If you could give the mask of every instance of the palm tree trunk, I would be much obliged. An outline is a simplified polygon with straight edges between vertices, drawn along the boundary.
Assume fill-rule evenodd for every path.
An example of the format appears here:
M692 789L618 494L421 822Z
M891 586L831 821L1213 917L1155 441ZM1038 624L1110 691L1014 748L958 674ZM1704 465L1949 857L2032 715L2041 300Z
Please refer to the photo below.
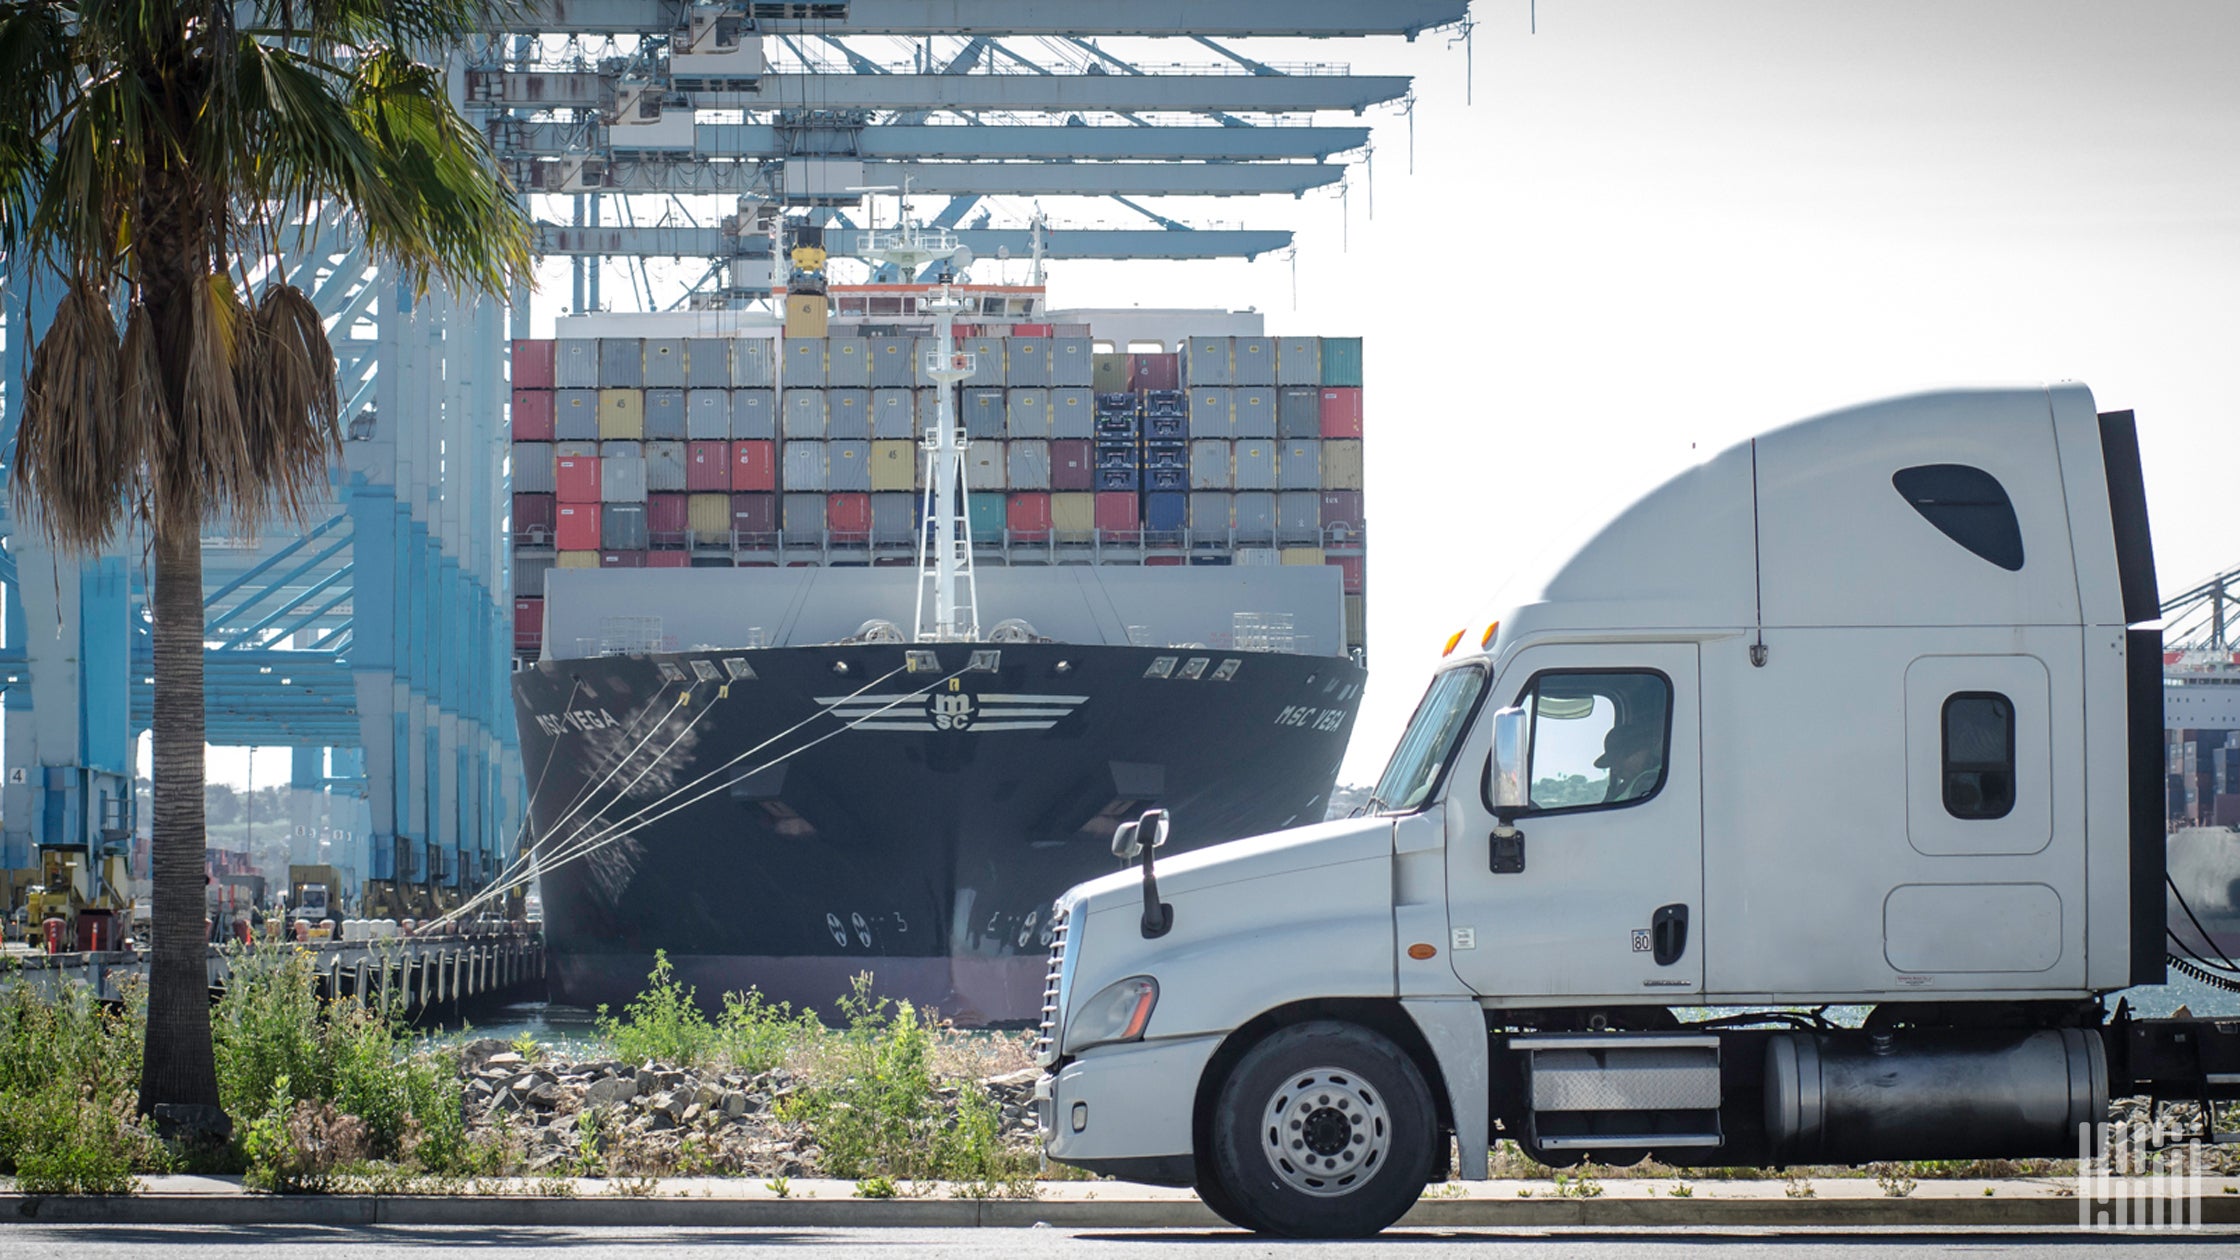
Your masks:
M208 997L205 884L203 651L204 618L199 526L159 522L154 526L153 621L153 949L140 1108L147 1115L160 1106L219 1106Z

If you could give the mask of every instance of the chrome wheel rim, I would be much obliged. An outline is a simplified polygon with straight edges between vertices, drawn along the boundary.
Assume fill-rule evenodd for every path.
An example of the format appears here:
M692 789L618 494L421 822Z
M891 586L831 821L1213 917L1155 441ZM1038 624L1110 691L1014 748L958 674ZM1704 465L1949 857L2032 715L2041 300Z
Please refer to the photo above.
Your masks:
M1349 1069L1318 1067L1291 1074L1271 1093L1263 1109L1261 1131L1264 1153L1272 1170L1288 1188L1313 1197L1340 1197L1361 1188L1387 1159L1393 1141L1392 1126L1382 1094Z

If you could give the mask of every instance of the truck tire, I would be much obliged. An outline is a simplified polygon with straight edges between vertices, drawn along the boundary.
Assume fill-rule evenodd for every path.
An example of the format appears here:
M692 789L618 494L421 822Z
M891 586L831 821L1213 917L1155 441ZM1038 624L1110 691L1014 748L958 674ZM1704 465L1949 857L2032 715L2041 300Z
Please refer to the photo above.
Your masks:
M1213 1119L1210 1178L1214 1194L1201 1194L1219 1215L1255 1232L1306 1238L1359 1237L1375 1234L1401 1217L1418 1200L1431 1170L1438 1130L1435 1105L1421 1073L1407 1055L1384 1036L1359 1026L1335 1021L1316 1021L1282 1028L1246 1052L1220 1087Z

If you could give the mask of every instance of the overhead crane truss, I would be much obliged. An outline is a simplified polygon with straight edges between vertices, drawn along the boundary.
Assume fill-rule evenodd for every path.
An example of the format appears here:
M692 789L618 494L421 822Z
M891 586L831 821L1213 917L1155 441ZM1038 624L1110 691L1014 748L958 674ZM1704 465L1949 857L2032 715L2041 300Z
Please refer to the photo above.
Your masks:
M1327 113L1355 115L1408 98L1408 76L1354 74L1341 63L1288 64L1252 56L1221 41L1258 36L1313 37L1408 36L1467 20L1467 0L1408 0L1372 6L1341 0L1087 6L1044 0L954 0L802 6L661 0L547 0L522 19L529 31L491 41L465 79L468 103L485 111L494 145L525 191L622 198L615 215L578 199L573 223L544 222L541 239L551 251L587 257L744 257L768 246L717 230L677 231L672 213L659 228L641 229L628 198L723 194L843 223L861 188L886 186L951 198L951 220L995 197L1108 198L1148 220L1156 232L1054 226L1069 256L1084 258L1253 257L1290 244L1284 231L1209 233L1187 244L1156 239L1191 229L1136 198L1299 195L1336 185L1370 140L1367 126L1324 124ZM1094 41L1103 37L1187 39L1194 63L1130 60ZM752 296L735 275L732 297Z

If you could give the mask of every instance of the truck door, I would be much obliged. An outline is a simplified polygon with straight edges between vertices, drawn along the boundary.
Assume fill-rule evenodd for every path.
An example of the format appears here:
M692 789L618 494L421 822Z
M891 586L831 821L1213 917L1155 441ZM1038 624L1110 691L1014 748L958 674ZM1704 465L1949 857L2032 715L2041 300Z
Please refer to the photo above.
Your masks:
M1457 768L1451 794L1475 793L1475 833L1447 846L1451 958L1459 979L1485 997L1604 998L1638 1004L1664 1004L1701 991L1703 978L1702 920L1702 831L1698 662L1693 644L1528 646L1505 667L1483 713L1514 705L1525 709L1531 807L1515 822L1516 837L1495 836L1490 763Z

